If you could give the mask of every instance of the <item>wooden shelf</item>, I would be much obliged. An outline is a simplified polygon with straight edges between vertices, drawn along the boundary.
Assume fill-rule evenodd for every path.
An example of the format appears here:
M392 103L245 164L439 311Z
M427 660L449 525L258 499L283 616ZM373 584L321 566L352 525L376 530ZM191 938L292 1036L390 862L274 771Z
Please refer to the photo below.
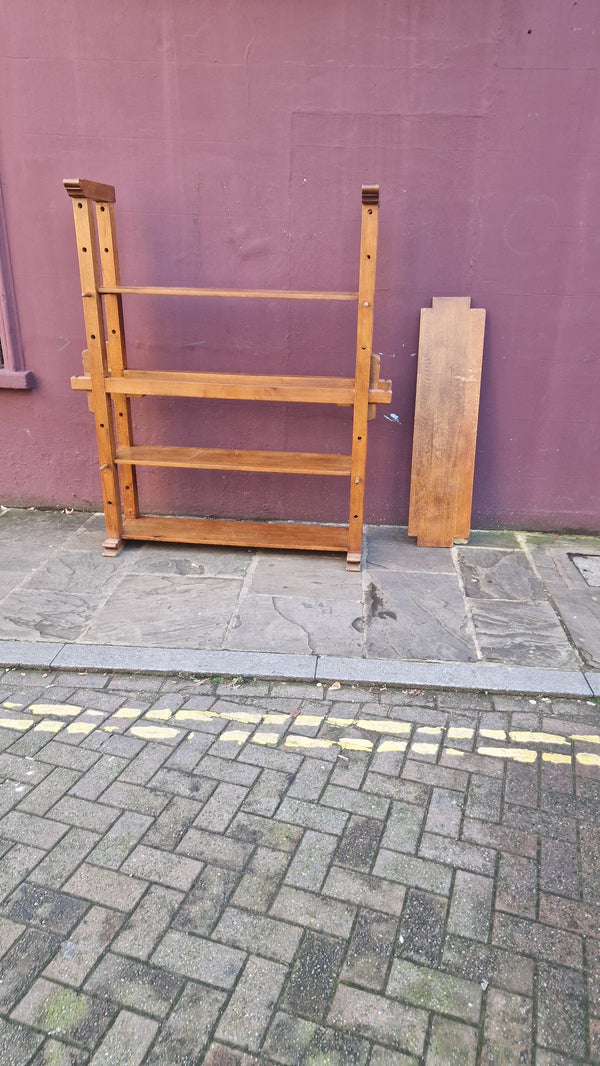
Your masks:
M152 395L160 396L206 398L332 404L352 407L355 396L354 378L288 376L125 370L122 376L104 378L105 393L130 397ZM368 403L391 403L391 381L379 380L376 385L369 387ZM92 376L84 375L71 378L72 388L77 391L92 391Z
M144 516L133 519L124 519L122 534L122 539L203 544L216 544L241 547L262 547L278 549L291 549L300 547L306 550L333 551L348 551L348 526L309 525L288 523L258 522L178 517Z
M265 472L349 476L351 469L351 455L327 453L323 454L200 448L167 446L134 446L117 448L115 461L121 465L202 469L215 469Z

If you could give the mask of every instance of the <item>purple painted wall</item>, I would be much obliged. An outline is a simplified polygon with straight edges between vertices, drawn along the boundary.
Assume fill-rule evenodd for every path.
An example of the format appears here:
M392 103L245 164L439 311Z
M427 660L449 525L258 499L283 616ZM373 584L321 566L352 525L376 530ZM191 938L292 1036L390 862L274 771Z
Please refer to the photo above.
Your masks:
M349 289L356 285L361 183L380 182L382 202L374 348L382 354L382 375L393 378L395 422L380 412L370 431L367 521L405 524L407 516L419 311L435 295L467 295L488 313L472 525L596 530L600 527L598 414L600 313L599 92L600 5L597 0L273 0L106 0L96 5L67 0L0 0L0 174L26 369L36 374L35 390L0 389L0 502L98 508L100 496L93 425L84 396L70 392L69 377L79 372L84 336L71 207L61 179L79 176L115 184L123 281L127 283ZM354 328L353 306L126 298L130 365L337 373L352 372ZM348 412L315 407L141 400L134 403L138 442L344 451L349 439ZM348 488L338 480L191 472L141 472L144 507L178 512L344 520Z

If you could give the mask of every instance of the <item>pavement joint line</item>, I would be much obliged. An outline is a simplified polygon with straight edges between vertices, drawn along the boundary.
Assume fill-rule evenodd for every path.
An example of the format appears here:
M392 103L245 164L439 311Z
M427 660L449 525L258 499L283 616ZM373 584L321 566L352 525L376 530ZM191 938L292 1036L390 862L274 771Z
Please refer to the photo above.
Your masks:
M566 670L476 662L431 661L353 658L338 656L293 654L111 645L56 644L47 642L0 641L0 668L33 667L52 669L142 674L180 673L254 677L258 680L339 681L400 686L404 685L439 689L523 695L545 693L558 696L600 696L600 671Z
M258 565L259 557L258 552L251 557L251 559L242 581L238 596L237 602L225 630L225 634L224 638L226 641L229 637L235 622L239 620L239 613L242 605L249 595L252 582Z
M466 627L476 652L477 659L481 661L483 657L480 643L473 618L472 604L469 597L466 592L465 584L458 559L458 554L459 548L454 544L450 551L459 589L462 596L465 610Z

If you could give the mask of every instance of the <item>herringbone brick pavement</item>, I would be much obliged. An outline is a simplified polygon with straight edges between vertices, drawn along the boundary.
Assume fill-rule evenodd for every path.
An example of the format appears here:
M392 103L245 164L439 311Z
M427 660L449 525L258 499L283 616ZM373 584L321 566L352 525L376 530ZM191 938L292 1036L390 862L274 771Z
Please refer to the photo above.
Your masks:
M0 1061L3 1066L269 1066L470 1066L476 1064L567 1066L600 1061L600 735L598 702L236 680L6 671L0 677Z

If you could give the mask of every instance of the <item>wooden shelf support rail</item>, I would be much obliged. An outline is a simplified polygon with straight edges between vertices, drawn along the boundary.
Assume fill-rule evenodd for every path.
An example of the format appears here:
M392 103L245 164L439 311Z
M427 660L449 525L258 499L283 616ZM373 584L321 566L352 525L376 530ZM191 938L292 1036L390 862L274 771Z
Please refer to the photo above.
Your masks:
M373 316L379 199L379 186L363 186L358 290L351 292L129 286L121 284L114 217L115 188L83 179L66 179L63 184L72 199L82 291L87 347L83 354L84 374L71 379L73 390L88 392L88 403L94 415L107 534L103 554L116 555L126 539L335 551L346 552L348 569L360 569L365 485L367 425L380 403L391 403L391 382L379 379L379 358L372 353ZM207 298L277 299L319 301L351 301L357 303L357 331L354 376L348 377L128 370L122 302L123 295L184 296ZM134 446L130 399L145 395L327 404L353 408L351 449L348 454L288 452L184 447ZM137 466L253 471L349 477L350 507L347 526L241 521L140 515L136 477Z
M156 287L142 286L137 287L116 285L109 286L99 286L98 292L102 295L114 294L123 295L181 296L223 298L268 299L302 300L321 301L356 301L358 297L358 292L295 291L291 290L245 290L201 288ZM93 292L83 292L81 296L86 297L94 296Z

